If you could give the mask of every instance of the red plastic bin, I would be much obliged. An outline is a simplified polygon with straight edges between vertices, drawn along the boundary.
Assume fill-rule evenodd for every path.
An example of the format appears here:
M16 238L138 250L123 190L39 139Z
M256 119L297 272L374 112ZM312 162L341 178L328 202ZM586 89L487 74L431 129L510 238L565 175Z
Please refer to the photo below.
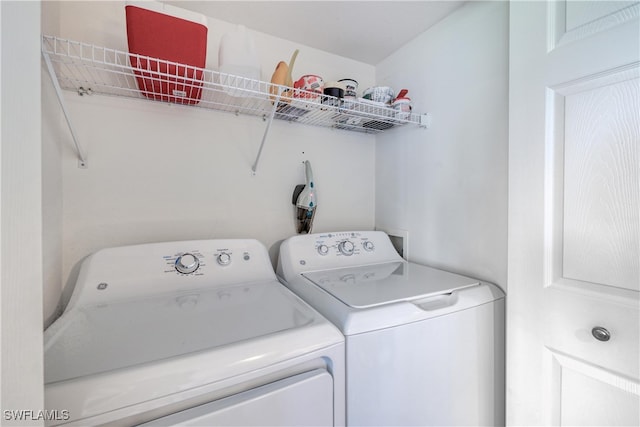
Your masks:
M131 5L125 5L128 43L130 53L159 59L161 61L130 55L130 61L136 75L138 88L144 96L155 100L183 104L198 104L202 94L202 71L192 67L204 68L206 63L207 27L195 22Z

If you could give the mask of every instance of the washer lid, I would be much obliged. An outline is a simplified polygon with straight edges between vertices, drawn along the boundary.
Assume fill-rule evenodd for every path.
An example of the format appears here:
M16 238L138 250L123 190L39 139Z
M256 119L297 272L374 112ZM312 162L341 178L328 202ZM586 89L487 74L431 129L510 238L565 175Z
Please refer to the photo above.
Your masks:
M224 346L265 336L272 335L324 321L318 314L277 281L271 281L160 295L144 298L80 307L65 313L45 331L45 380L46 384L114 370ZM270 350L263 348L256 352L262 353Z
M372 265L344 268L325 271L302 273L305 277L347 305L356 308L365 308L449 293L456 290L481 284L478 280L448 272L412 263L400 262L392 262Z

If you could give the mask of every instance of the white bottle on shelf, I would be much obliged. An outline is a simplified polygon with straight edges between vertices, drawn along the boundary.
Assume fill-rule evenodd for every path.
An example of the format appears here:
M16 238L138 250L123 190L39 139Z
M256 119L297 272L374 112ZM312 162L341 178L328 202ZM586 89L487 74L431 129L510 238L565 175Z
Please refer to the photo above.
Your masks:
M261 77L261 69L253 37L243 25L238 25L235 30L224 34L220 42L218 55L219 71L222 73L221 78L221 84L230 86L228 92L236 96L242 95L242 91L230 90L236 88L252 90L259 90L259 83L254 83L250 81L242 79L236 79L231 76L226 76L226 74L243 77L249 79L259 81Z

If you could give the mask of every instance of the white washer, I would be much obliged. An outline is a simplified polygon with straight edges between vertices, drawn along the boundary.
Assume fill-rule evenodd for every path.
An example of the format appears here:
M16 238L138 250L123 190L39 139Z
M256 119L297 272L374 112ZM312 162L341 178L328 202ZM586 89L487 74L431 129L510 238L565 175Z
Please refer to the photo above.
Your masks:
M148 422L153 425L344 425L344 339L339 330L280 283L276 277L265 247L256 240L227 239L161 243L105 249L97 252L83 261L72 297L63 314L45 332L45 403L50 424L93 425L109 424L130 425Z
M277 272L283 282L341 329L346 338L347 408L347 426L504 425L504 293L494 285L459 275L405 261L396 252L388 236L380 231L361 231L312 234L292 237L282 242Z

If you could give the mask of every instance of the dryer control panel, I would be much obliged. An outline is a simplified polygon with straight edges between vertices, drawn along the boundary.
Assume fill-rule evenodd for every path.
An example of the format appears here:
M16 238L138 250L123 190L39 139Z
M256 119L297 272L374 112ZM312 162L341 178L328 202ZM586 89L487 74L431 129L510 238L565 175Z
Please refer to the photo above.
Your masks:
M206 273L209 265L216 267L222 267L231 266L233 261L235 266L239 262L245 267L251 268L252 251L247 248L239 247L237 244L232 247L210 247L205 250L201 248L197 247L184 251L178 251L172 254L168 254L163 256L166 262L166 267L163 273L187 275L191 274L196 275L202 275Z
M267 251L263 244L253 239L212 239L155 243L103 249L92 254L83 261L69 305L78 304L98 304L112 301L156 295L167 292L227 286L242 283L277 280Z

